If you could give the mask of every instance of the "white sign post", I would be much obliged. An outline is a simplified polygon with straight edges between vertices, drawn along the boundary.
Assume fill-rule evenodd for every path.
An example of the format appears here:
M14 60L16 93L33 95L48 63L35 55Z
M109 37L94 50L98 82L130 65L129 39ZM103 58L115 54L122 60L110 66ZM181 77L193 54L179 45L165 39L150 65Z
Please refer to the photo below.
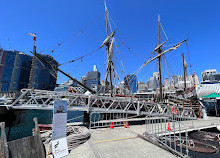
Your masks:
M66 137L66 132L67 114L67 101L55 101L54 105L53 118L53 122L52 139L52 151L54 158L60 158L65 156L69 154L68 151L68 149Z

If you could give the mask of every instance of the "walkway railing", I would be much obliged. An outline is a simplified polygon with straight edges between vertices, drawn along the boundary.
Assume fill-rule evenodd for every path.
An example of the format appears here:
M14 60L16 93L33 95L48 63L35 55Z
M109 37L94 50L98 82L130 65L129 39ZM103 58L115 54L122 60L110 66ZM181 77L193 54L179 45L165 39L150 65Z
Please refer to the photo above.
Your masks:
M77 94L76 93L62 92L49 91L41 90L23 89L21 95L12 103L4 106L14 109L28 109L49 110L53 110L53 105L56 100L66 100L68 105L68 110L77 111L97 112L102 113L122 113L138 115L138 116L143 115L145 116L150 115L162 115L171 116L170 110L172 106L164 104L158 103L151 103L144 101L140 101L136 98L120 97L113 97L93 95ZM185 117L196 118L194 111L190 108L178 107L178 111L177 116L181 117Z
M189 150L188 150L190 146L194 146L194 144L193 140L189 139L188 136L188 131L186 127L186 124L183 119L179 118L174 115L170 118L166 118L159 116L147 116L145 121L146 125L146 130L144 134L147 137L163 145L165 149L170 151L176 155L180 157L188 157ZM189 126L189 121L187 121L187 126ZM193 120L191 122L193 127Z
M98 113L94 112L90 114L90 125L89 127L90 129L95 128L110 127L112 128L118 126L126 126L126 121L129 121L130 117L129 119L128 114L124 113Z

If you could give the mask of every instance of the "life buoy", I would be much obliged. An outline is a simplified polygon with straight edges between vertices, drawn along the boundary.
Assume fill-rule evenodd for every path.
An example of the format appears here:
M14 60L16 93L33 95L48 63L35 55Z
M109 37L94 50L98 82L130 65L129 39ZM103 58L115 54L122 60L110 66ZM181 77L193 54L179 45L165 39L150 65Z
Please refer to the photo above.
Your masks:
M183 115L186 116L188 116L188 111L184 111Z
M68 89L69 92L72 93L77 93L77 92L71 85Z
M171 109L172 114L177 115L177 108L173 106Z

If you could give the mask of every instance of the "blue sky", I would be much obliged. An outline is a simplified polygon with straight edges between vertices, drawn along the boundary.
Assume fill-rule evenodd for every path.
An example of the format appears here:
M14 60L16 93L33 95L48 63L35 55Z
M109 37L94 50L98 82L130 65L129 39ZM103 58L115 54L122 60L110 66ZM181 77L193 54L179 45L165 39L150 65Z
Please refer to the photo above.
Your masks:
M143 62L148 60L151 51L155 48L157 41L157 17L160 13L162 25L169 39L166 45L166 48L174 44L187 38L190 38L188 42L188 53L185 43L177 50L171 52L166 55L168 70L171 75L180 75L184 73L181 67L181 54L185 53L188 65L190 60L193 68L188 68L188 74L192 74L195 70L196 74L200 77L203 70L214 68L220 71L219 53L220 35L220 10L219 12L220 0L207 1L203 0L187 0L183 1L171 0L167 1L161 0L139 0L135 1L129 0L107 0L107 5L112 22L113 27L117 26L116 39L118 51L115 49L114 53L118 56L118 52L123 56L123 59L117 58L118 72L121 79L123 79L123 75L136 72L135 71L141 66ZM9 0L5 1L1 1L0 18L1 16L0 35L0 44L2 48L22 51L28 54L33 48L33 43L32 38L26 33L37 33L37 51L54 56L57 61L61 63L77 58L98 48L106 37L104 11L104 4L103 0L46 0L18 0ZM105 62L105 48L100 50L80 61L60 67L60 68L78 79L92 69L95 63L101 73L101 78L104 79L105 71L106 67ZM144 68L138 75L138 80L146 82L153 72L158 69L156 60ZM68 79L59 73L58 84ZM163 63L163 76L168 77L165 65ZM53 52L51 52L57 45L58 44L66 41ZM123 60L124 70L121 65L121 60Z

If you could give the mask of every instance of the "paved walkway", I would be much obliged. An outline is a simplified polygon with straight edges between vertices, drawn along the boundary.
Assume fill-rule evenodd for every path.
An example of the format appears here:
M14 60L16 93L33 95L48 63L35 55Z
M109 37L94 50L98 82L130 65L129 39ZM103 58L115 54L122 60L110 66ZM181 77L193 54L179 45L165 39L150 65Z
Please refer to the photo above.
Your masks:
M91 129L91 138L87 142L83 144L71 151L67 158L73 158L71 157L78 158L167 158L171 158L175 157L171 153L156 146L148 142L137 137L137 134L143 134L146 129L146 125L133 125L128 128L120 127L116 127L113 129L108 128L96 129ZM206 120L202 119L199 119L192 122L190 121L184 121L183 123L185 124L184 128L188 128L188 130L197 130L202 129L208 127L215 127L220 125L220 117L210 117Z
M132 131L132 128L117 127L114 129L105 129L93 130L91 131L92 136L89 141L73 150L68 157L68 158L72 157L83 158L93 158L97 157L104 158L164 158L171 158L175 157L175 156L168 152L146 141L139 138L138 138L136 133Z

